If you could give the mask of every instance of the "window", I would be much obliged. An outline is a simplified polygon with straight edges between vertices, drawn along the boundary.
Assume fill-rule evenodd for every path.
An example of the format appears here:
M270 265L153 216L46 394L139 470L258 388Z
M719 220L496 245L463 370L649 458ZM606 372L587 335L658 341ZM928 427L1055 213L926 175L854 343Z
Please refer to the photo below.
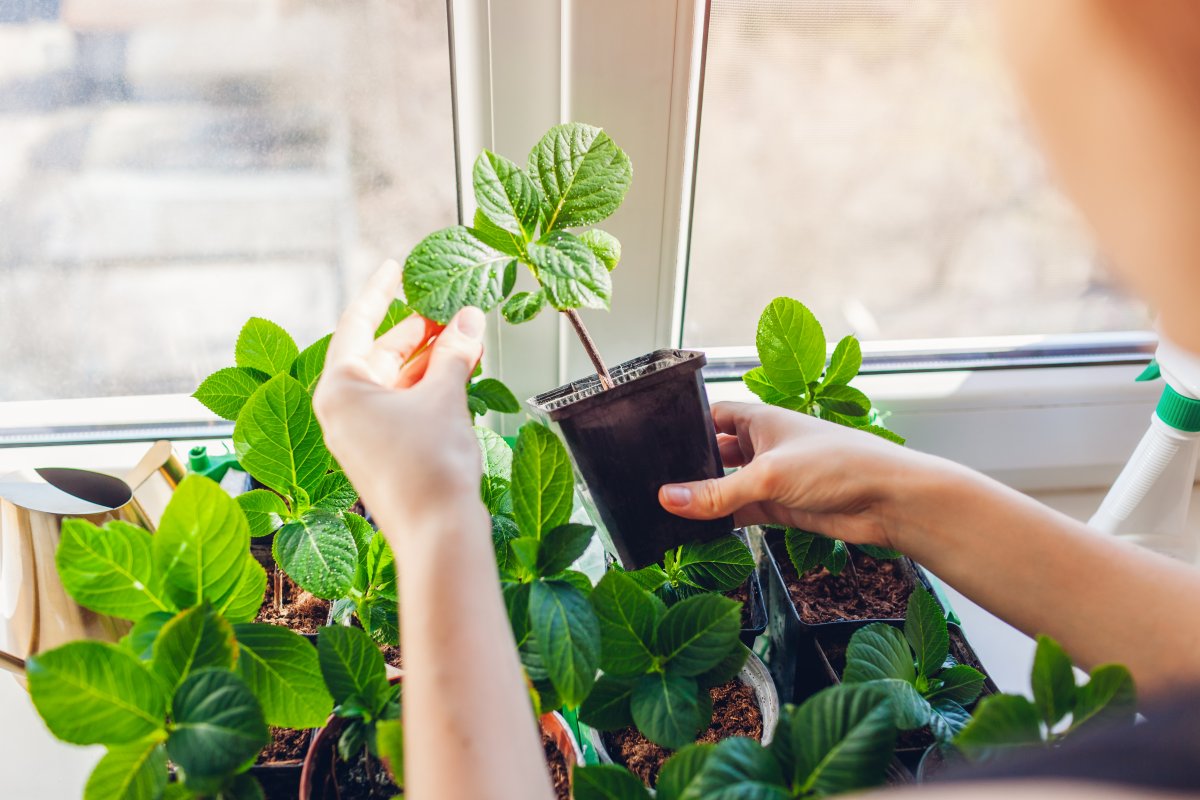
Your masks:
M1019 105L989 36L986 6L961 0L902 2L803 0L712 0L710 6L691 239L682 340L686 347L749 345L757 313L776 295L791 295L810 305L832 338L852 332L869 341L1140 330L1149 327L1146 311L1114 288L1072 207L1057 191L1022 121Z
M237 332L248 316L265 316L287 327L303 346L330 330L345 297L385 257L403 258L425 232L457 220L446 7L438 3L409 0L381 3L310 0L0 0L0 401L191 392L204 375L230 362Z

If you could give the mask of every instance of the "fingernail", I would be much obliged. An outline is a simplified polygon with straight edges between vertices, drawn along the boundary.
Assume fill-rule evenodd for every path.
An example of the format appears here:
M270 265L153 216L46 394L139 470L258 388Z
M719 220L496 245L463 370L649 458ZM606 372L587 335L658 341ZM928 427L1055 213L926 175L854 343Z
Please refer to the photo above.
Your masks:
M672 485L663 487L663 493L665 498L670 505L681 507L690 504L692 497L692 492L689 488L679 485Z
M472 306L467 306L459 313L456 321L456 325L460 332L469 337L475 339L480 338L484 330L485 324L485 317L483 312L479 308Z

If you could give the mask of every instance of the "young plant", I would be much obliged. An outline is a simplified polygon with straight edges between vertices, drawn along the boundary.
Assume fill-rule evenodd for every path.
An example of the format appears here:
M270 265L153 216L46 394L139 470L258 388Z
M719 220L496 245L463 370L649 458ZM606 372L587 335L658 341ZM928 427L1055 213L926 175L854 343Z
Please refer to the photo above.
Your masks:
M653 565L625 573L646 590L653 592L669 606L682 599L702 593L723 593L731 591L743 585L755 566L754 557L748 546L737 536L732 534L711 541L690 543L667 552L662 565Z
M300 729L320 724L334 705L323 684L315 649L297 633L276 626L252 623L264 596L266 573L249 552L249 526L237 503L209 479L193 475L180 483L155 534L117 520L100 527L81 519L65 519L55 561L64 587L79 604L93 611L135 622L118 646L84 639L38 654L28 662L29 692L49 730L65 742L108 746L84 789L86 799L153 800L163 796L253 796L258 786L245 771L268 740L267 725ZM179 783L168 789L168 759L176 766Z
M799 707L788 705L783 709L770 746L740 736L713 744L691 744L678 751L662 766L653 796L659 800L683 800L753 798L757 800L781 800L828 796L882 785L896 736L886 695L873 685L838 685L819 692ZM650 800L650 792L633 773L618 765L599 765L575 768L574 797L578 800Z
M1039 634L1032 672L1033 701L1021 695L1000 694L987 697L980 701L973 718L953 741L953 745L973 760L984 760L1018 748L1032 746L1054 746L1081 729L1107 723L1132 723L1136 712L1136 691L1132 677L1127 668L1117 664L1101 665L1092 670L1086 683L1077 684L1071 659L1056 641Z
M602 221L618 210L632 181L632 166L627 156L602 129L579 123L567 123L552 127L532 150L525 169L499 155L485 150L474 163L473 181L477 207L472 227L457 225L433 233L420 242L406 260L403 278L405 297L412 308L428 318L445 324L460 308L470 304L487 311L504 301L502 315L513 324L533 319L546 304L567 315L606 388L612 385L608 371L576 310L580 308L609 308L612 291L611 273L621 257L620 242L612 235L594 227L577 234L570 232ZM519 263L529 268L538 289L514 293Z
M903 731L929 726L937 742L947 742L963 730L971 718L967 708L981 693L986 677L970 665L955 663L949 655L948 629L943 610L930 593L918 585L910 595L903 632L891 625L876 623L861 628L852 635L846 651L846 665L842 679L845 684L873 684L884 690L891 701L896 726Z
M633 725L648 739L666 748L678 748L690 743L711 722L712 706L709 689L735 678L750 652L739 642L741 604L716 594L699 594L683 599L668 609L662 601L621 570L607 572L591 593L590 602L599 621L601 646L600 664L603 674L580 709L580 720L599 730L614 731Z

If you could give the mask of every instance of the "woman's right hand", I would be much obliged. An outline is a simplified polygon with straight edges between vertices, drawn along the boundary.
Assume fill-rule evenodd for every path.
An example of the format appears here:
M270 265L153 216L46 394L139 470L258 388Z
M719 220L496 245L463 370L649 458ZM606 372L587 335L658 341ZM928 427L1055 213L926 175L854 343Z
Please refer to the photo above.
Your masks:
M663 486L659 493L660 504L673 514L694 519L711 519L733 514L737 526L765 523L797 528L856 543L900 549L898 520L901 507L924 477L954 469L951 463L903 448L869 433L841 426L788 410L757 404L725 402L713 406L713 415L724 466L741 468L723 478Z

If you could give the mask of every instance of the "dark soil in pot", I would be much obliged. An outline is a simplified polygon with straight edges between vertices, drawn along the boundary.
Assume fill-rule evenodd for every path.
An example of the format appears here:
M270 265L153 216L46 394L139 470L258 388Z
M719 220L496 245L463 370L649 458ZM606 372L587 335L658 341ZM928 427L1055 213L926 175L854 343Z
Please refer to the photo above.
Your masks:
M571 794L570 773L566 759L549 733L543 730L541 736L545 759L548 767L555 794L558 800L570 800Z
M400 647L391 645L382 645L380 650L384 657L386 663L391 666L395 667L399 669L403 668L403 661Z
M710 690L713 706L713 719L709 727L696 738L698 743L715 743L728 738L740 736L761 740L763 733L763 719L753 687L736 678ZM659 770L673 752L648 740L634 728L627 728L619 731L602 733L602 738L609 755L614 762L626 766L649 786L655 785Z
M298 795L301 770L311 737L311 731L271 727L271 742L263 749L250 772L257 779L267 800L294 800Z
M914 585L911 575L904 571L901 560L877 560L851 547L846 569L836 577L822 567L799 576L788 555L782 535L767 533L767 545L776 560L794 606L802 621L811 624L850 620L892 618L903 618L909 597Z
M330 611L329 601L318 598L299 588L286 574L278 573L282 588L280 608L276 607L277 568L272 565L267 571L268 577L264 601L254 621L284 626L302 634L313 636L327 623Z

